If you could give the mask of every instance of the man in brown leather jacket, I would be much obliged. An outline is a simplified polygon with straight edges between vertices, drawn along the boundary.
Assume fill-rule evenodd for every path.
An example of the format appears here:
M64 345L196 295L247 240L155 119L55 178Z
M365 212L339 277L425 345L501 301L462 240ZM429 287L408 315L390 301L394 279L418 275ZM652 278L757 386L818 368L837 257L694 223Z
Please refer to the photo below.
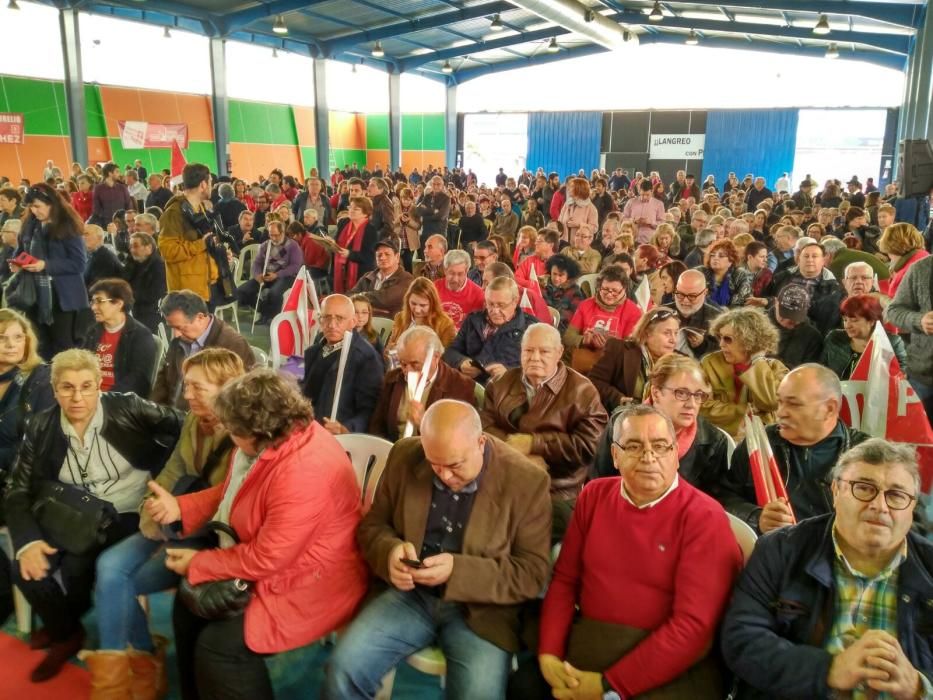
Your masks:
M587 378L564 365L560 360L563 349L559 332L549 324L537 323L528 327L522 338L521 367L510 370L487 386L484 409L481 413L484 430L491 435L501 438L550 473L552 498L555 502L554 531L556 540L562 534L576 498L582 486L588 464L592 461L601 435L609 419L596 389Z

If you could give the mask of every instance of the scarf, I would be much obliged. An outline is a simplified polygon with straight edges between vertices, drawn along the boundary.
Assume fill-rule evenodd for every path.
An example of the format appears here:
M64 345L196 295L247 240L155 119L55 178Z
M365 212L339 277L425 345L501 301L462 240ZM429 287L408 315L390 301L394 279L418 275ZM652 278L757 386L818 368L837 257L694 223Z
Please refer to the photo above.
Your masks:
M677 432L676 434L678 454L678 458L682 459L687 452L691 449L695 440L698 427L696 420L692 425Z
M890 267L892 273L897 272L904 268L908 264L919 249L910 249L903 254L895 264Z
M38 313L37 319L40 324L50 326L53 322L52 308L53 303L51 279L47 271L25 273L21 283L34 286ZM27 246L31 255L36 258L47 261L49 255L47 247L47 238L48 234L47 225L43 224L38 224L37 228L32 235Z
M359 264L339 255L334 255L334 292L342 294L346 293L356 285L359 275ZM368 216L355 226L349 221L338 234L337 241L340 246L354 252L359 252L361 248L365 230L369 221Z

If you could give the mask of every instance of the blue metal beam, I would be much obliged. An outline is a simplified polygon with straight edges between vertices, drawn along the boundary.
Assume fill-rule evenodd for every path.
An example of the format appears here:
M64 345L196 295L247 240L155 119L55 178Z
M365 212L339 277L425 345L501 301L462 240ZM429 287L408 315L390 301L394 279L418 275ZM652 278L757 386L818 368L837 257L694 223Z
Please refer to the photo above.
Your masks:
M720 7L724 4L728 7L738 10L745 8L779 11L810 12L820 14L852 15L911 28L919 28L921 20L917 17L923 6L909 3L883 2L864 2L856 0L728 0L724 3L719 0L665 0L671 4L685 3L694 6L699 5Z
M397 71L388 74L389 104L389 113L388 117L389 133L389 162L387 166L390 171L398 170L401 166L401 118L400 95L400 75Z
M81 11L117 16L132 20L143 21L143 13L157 12L174 17L176 21L168 26L176 26L181 29L211 36L215 36L219 34L214 15L202 12L183 3L175 2L171 0L146 0L144 6L137 2L122 2L115 0L106 0L102 2L96 2L80 7Z
M325 2L328 0L277 0L272 2L263 2L253 7L221 15L218 22L225 35L241 30L258 20L294 11Z
M220 175L230 175L228 166L229 156L229 105L226 86L226 71L225 44L224 40L218 37L211 37L210 42L210 55L212 90L211 98L212 104L212 117L214 137L214 145L217 168L216 172Z
M423 17L419 17L368 30L359 31L336 38L326 43L329 52L338 52L365 43L388 38L393 38L398 35L433 28L444 27L450 24L510 10L515 9L509 2L497 1L449 12Z
M562 27L553 27L548 29L522 33L488 41L481 41L473 44L437 51L432 54L419 55L400 61L400 68L403 72L428 63L505 47L527 42L538 41L561 35L570 34L569 30Z
M79 27L79 11L75 9L61 9L59 13L60 36L64 63L65 79L64 81L72 160L88 166L88 136L82 71L81 50Z
M315 143L318 174L324 181L328 182L331 171L329 163L330 153L329 128L329 113L327 101L326 76L326 63L322 60L314 60L313 66L314 113L315 117Z

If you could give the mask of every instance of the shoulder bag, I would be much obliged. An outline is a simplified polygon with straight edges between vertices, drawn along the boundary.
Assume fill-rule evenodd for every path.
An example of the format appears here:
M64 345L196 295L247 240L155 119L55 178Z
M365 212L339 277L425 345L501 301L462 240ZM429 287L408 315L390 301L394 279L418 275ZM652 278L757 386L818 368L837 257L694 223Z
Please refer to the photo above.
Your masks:
M243 614L252 596L253 583L238 578L225 580L207 582L195 585L191 584L186 577L182 577L177 590L177 596L190 611L197 616L209 620L229 619ZM232 527L219 521L211 521L207 523L206 528L215 532L223 532L233 539L235 544L239 543L238 535Z

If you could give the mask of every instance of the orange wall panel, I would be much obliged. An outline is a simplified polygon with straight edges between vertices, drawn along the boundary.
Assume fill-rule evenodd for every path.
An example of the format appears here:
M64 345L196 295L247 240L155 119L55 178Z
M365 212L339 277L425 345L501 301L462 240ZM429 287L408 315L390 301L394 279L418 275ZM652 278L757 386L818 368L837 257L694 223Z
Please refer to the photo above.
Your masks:
M210 101L207 96L119 87L101 86L100 90L108 136L118 138L119 132L118 121L135 120L159 123L187 123L189 130L189 139L199 141L213 141L213 131Z
M101 137L88 137L88 158L90 163L106 162L110 160L112 156L108 139Z
M445 164L445 151L401 150L401 166L404 172L409 173L413 168L417 168L422 172L429 164L439 168Z
M0 173L10 178L15 187L21 178L27 178L33 183L41 181L42 175L46 160L50 159L65 172L70 172L69 168L71 163L70 139L66 137L30 135L26 134L24 145L0 144Z
M390 159L389 150L367 150L367 166L371 171L378 163L384 171L388 168Z
M234 174L248 182L253 180L261 173L267 173L275 168L279 168L286 173L302 173L298 148L293 146L275 145L245 144L230 143Z
M333 148L366 150L365 126L365 114L331 111L329 115L330 145Z
M315 116L313 108L297 106L292 106L298 139L299 144L305 146L316 146L315 127Z

